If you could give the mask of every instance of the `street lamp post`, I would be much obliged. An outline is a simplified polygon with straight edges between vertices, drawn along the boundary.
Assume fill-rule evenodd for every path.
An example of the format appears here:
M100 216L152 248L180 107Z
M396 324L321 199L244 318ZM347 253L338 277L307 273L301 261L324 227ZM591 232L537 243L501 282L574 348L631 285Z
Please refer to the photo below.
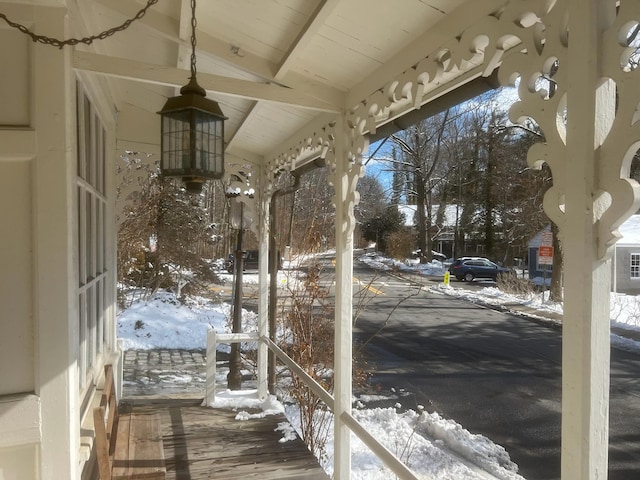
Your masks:
M242 307L243 279L244 261L245 253L243 249L243 230L250 227L252 221L244 216L244 204L237 198L231 198L229 215L231 227L237 230L237 239L234 264L234 272L235 276L232 321L232 333L242 333ZM242 381L241 366L241 356L240 343L234 342L231 345L229 364L229 372L227 376L228 388L231 390L240 390Z

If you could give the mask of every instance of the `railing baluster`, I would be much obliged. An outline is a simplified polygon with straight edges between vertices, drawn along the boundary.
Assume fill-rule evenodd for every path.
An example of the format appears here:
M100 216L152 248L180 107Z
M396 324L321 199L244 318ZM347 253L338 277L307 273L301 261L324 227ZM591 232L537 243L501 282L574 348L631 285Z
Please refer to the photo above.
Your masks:
M233 334L217 334L212 328L207 335L207 352L205 405L212 405L215 401L216 357L216 346L220 343L258 342L274 352L277 357L296 375L300 377L309 387L329 408L333 413L334 409L334 397L328 392L281 349L266 336L259 337L258 332ZM348 412L343 412L340 419L350 430L368 446L371 450L400 480L418 480L417 476L390 451L377 440Z
M217 341L216 336L216 331L213 329L209 329L207 333L206 362L206 382L205 399L204 404L209 405L215 403L215 398L216 366L217 357L216 354Z

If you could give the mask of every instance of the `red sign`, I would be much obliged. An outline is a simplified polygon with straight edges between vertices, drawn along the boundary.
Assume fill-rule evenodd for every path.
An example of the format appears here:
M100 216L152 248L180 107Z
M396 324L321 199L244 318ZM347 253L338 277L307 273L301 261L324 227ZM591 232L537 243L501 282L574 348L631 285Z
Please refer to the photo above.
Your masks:
M538 264L547 264L551 265L553 262L553 246L544 246L544 245L539 247L538 254Z

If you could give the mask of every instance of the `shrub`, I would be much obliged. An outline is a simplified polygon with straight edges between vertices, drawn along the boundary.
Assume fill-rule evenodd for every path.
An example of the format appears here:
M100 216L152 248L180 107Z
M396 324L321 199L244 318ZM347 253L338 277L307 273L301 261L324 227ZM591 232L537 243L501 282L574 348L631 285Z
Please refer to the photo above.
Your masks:
M506 293L517 295L529 295L534 293L534 285L527 279L510 273L508 274L500 273L497 278L497 285L499 289Z
M408 258L411 254L412 249L415 242L415 237L407 231L397 231L390 234L387 241L386 249L388 254L395 259L401 259Z

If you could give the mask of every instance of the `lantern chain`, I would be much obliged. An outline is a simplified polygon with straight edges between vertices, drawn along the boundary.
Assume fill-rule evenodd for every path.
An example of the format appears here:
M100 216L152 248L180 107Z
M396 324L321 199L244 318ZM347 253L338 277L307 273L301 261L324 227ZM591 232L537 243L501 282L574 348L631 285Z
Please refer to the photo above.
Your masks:
M81 44L89 45L96 40L103 40L113 35L118 32L126 30L133 22L142 18L150 7L156 4L159 0L147 0L146 6L139 10L135 16L127 20L119 26L111 28L98 34L82 38L72 38L63 40L36 34L23 25L13 22L4 14L0 12L0 17L10 26L17 29L23 33L29 35L34 42L57 47L61 49L66 45L74 45Z
M197 24L196 15L196 0L191 0L191 8L192 12L191 23L192 30L191 37L191 43L192 49L190 62L191 72L191 76L195 81L197 72L196 69L196 28Z

